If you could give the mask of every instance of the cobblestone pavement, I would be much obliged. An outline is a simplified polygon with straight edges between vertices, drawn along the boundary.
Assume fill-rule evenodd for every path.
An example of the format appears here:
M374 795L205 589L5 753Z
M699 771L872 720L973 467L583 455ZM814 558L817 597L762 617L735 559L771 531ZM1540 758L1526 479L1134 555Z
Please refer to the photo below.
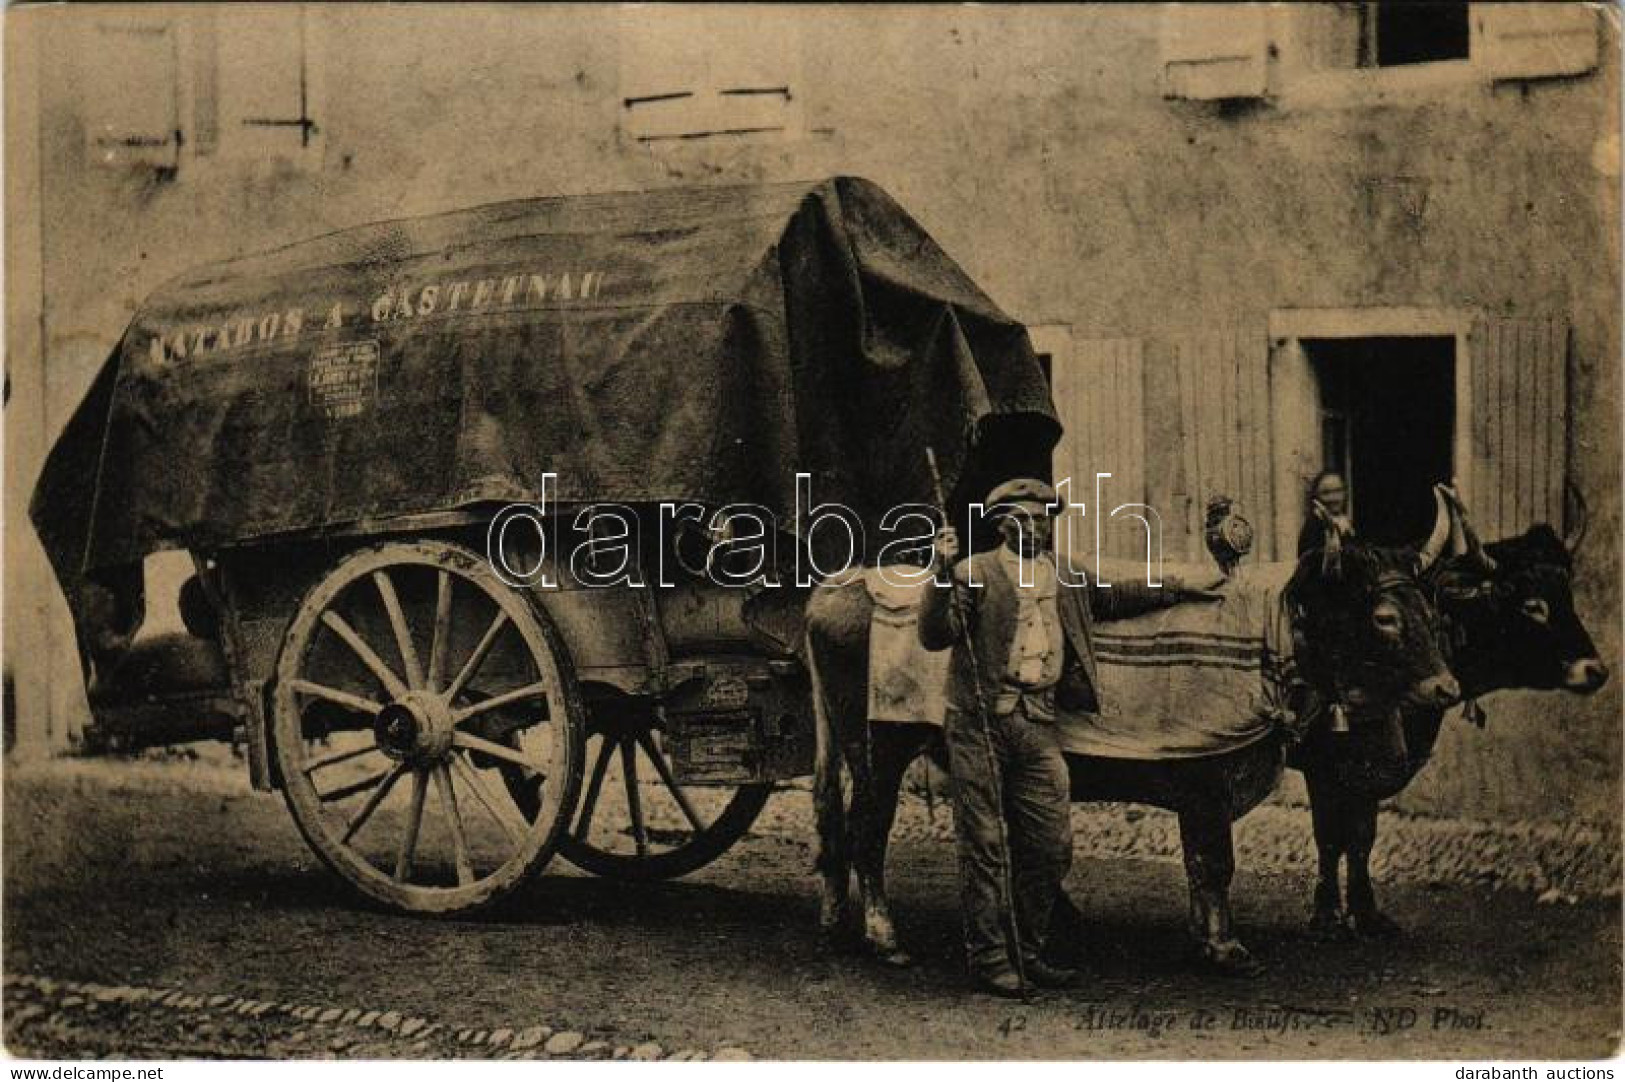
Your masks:
M896 836L890 881L902 936L920 964L897 972L817 941L806 792L776 795L754 833L712 866L680 882L630 887L584 877L559 860L500 914L438 922L391 916L357 904L305 849L277 797L250 792L240 773L201 763L66 761L6 770L4 1034L11 1055L172 1057L903 1058L1454 1057L1603 1056L1618 1047L1620 1024L1618 856L1577 827L1529 827L1524 833L1386 816L1378 866L1387 910L1410 930L1399 942L1318 942L1304 927L1309 891L1307 816L1300 808L1266 806L1241 824L1236 899L1241 933L1268 967L1262 978L1237 982L1192 971L1182 937L1184 891L1170 816L1107 806L1079 813L1080 857L1069 888L1096 926L1084 986L1022 1006L968 993L959 974L948 810L909 803Z

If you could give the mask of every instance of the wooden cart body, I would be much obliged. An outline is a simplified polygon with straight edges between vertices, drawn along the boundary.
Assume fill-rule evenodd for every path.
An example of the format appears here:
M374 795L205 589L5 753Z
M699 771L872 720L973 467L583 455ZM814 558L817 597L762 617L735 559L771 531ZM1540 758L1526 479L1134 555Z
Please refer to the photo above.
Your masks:
M739 589L695 578L666 589L653 584L607 588L582 586L553 564L548 565L558 588L525 591L562 632L572 667L590 709L606 711L662 711L674 742L674 766L681 781L700 786L777 782L811 772L812 724L805 674L798 660L801 592L785 586ZM239 723L255 788L272 789L279 784L271 753L266 694L292 613L307 592L340 557L388 538L439 538L475 552L483 551L490 516L450 513L406 527L225 550L199 559L200 572L219 598L220 630L215 640L227 659L230 698L239 708Z

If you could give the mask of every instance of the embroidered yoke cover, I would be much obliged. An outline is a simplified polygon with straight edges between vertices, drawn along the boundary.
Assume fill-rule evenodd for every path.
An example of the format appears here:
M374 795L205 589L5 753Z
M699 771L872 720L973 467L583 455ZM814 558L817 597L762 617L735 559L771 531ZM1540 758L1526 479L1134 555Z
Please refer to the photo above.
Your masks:
M1062 715L1062 743L1069 752L1110 758L1171 759L1199 757L1241 748L1264 737L1285 718L1285 687L1291 675L1291 633L1281 595L1294 567L1285 563L1243 567L1220 589L1221 600L1213 603L1188 603L1127 620L1096 623L1094 633L1102 709L1098 715Z
M1158 760L1200 757L1235 750L1265 737L1286 717L1284 691L1292 671L1291 635L1281 596L1294 567L1284 563L1244 567L1220 588L1218 602L1184 604L1131 619L1096 623L1094 632L1102 706L1100 714L1060 713L1062 743L1068 752L1110 758ZM922 586L903 588L886 585L872 568L864 576L875 605L870 642L870 720L943 723L948 651L926 652L914 632Z

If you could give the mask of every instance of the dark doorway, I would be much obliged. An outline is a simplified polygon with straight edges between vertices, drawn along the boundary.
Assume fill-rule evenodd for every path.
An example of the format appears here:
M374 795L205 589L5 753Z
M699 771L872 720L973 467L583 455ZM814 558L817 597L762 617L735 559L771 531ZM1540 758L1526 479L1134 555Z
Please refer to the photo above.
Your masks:
M1452 476L1455 403L1455 338L1441 336L1308 340L1302 343L1313 365L1320 389L1324 465L1343 473L1348 484L1356 533L1370 542L1387 545L1420 542L1430 530L1435 512L1431 486Z

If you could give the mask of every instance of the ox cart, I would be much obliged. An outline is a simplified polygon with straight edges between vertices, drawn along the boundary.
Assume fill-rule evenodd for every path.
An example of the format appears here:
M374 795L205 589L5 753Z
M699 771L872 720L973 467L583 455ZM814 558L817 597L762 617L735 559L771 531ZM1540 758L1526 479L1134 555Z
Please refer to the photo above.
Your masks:
M505 896L559 854L589 872L632 879L678 876L711 862L749 829L778 783L811 772L813 728L802 642L801 564L826 571L850 556L840 530L817 531L804 499L849 508L869 540L889 507L930 494L921 448L931 444L964 493L1015 471L1044 474L1059 427L1024 328L1003 314L883 191L846 177L815 183L528 200L352 229L185 274L143 304L47 460L31 513L73 611L92 710L106 732L165 724L167 738L234 737L244 743L254 786L280 790L304 839L335 872L371 901L412 913L461 913ZM143 560L160 549L186 550L196 571L179 593L185 636L144 631ZM721 510L747 504L775 523L767 573L726 578L718 540L738 540Z

